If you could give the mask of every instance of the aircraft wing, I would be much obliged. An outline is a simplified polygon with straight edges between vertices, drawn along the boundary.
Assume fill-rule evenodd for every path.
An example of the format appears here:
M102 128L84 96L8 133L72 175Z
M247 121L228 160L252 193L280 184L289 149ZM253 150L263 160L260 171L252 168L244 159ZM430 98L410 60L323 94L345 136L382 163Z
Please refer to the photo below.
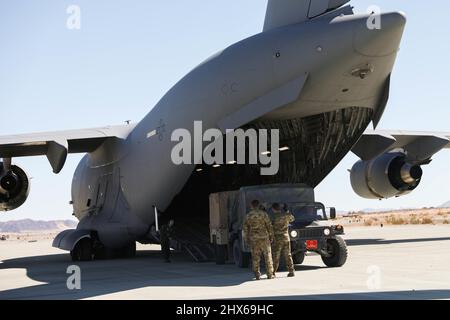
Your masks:
M433 155L445 148L450 148L450 132L425 132L403 131L367 131L364 134L353 148L352 151L363 160L371 160L384 153L397 149L401 149L405 150L411 160L418 162L426 162L430 160Z
M124 125L120 126L111 126L100 128L73 130L14 135L4 136L0 136L0 158L8 158L30 156L46 155L53 169L53 173L59 173L63 167L68 153L80 153L91 152L97 149L106 139L111 138L125 139L134 126L132 125Z

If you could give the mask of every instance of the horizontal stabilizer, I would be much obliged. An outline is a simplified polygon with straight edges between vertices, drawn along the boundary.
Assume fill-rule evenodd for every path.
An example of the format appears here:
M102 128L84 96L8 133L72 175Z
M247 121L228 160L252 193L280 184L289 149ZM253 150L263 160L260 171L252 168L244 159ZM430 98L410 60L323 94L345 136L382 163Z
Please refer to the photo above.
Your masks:
M263 31L267 31L273 29L302 22L323 14L327 12L340 7L351 0L268 0L268 3Z

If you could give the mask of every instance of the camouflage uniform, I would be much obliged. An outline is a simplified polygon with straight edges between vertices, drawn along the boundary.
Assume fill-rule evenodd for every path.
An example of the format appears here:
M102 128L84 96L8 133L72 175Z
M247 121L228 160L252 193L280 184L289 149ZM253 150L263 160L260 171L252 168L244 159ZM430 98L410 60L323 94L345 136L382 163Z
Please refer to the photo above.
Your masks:
M246 242L250 246L252 257L252 262L253 270L257 279L260 277L260 262L261 254L264 255L268 278L272 278L273 272L273 266L271 250L271 243L273 239L273 231L270 219L266 212L261 210L251 210L244 220L243 229L244 238Z
M274 212L273 219L273 225L274 233L275 237L273 247L273 255L274 271L277 272L279 265L281 255L283 255L285 258L286 265L290 274L294 274L294 266L291 251L290 239L289 234L288 228L289 224L295 220L294 216L290 213Z

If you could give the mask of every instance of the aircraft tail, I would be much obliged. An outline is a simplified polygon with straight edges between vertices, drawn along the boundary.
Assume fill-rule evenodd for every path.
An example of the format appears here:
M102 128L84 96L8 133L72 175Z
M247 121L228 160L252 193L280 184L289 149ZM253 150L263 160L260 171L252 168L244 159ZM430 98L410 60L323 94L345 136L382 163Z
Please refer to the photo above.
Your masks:
M310 19L342 6L351 0L268 0L268 3L263 32L273 29L284 26L302 22Z

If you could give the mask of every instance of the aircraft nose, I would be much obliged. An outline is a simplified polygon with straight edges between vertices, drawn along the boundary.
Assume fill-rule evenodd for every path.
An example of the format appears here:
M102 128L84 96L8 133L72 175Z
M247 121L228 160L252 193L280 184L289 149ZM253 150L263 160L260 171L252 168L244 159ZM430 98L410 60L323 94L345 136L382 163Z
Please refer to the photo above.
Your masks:
M391 13L387 13L369 16L360 20L356 28L354 40L354 49L362 55L372 57L380 57L397 53L399 46L407 20L405 14L401 12L393 12Z

